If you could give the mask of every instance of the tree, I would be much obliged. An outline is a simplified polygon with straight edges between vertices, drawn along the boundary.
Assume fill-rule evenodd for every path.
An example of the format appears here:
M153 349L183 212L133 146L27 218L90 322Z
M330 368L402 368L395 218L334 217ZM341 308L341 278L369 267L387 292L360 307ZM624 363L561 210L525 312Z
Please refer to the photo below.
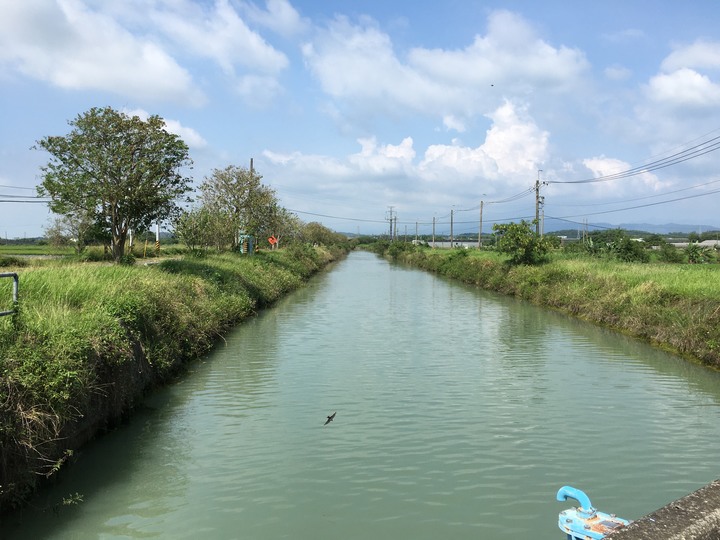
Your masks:
M262 177L253 170L236 166L229 166L224 169L215 169L210 177L206 177L200 187L202 204L212 213L227 218L221 221L223 230L216 233L229 235L232 250L239 246L239 237L241 233L253 234L260 237L276 233L273 229L279 210L274 190L261 183Z
M101 228L110 233L113 260L118 261L123 257L128 230L147 230L154 222L170 218L178 210L177 201L190 190L190 179L181 175L181 168L191 165L187 145L177 136L166 131L164 120L158 116L150 116L146 121L106 107L91 109L68 123L74 128L67 136L49 136L37 142L38 146L51 154L50 162L42 168L43 181L37 192L42 196L51 197L50 210L57 214L76 217L94 214Z
M193 252L197 254L203 254L214 242L214 237L212 223L212 217L209 211L205 207L201 207L182 212L175 221L174 225L176 233L182 242Z
M92 235L96 221L90 216L85 216L74 214L65 214L67 215L58 216L50 226L45 230L45 234L52 245L65 245L72 244L76 253L79 255L84 251Z
M493 225L493 230L499 237L497 244L498 250L510 256L509 264L537 264L543 261L551 248L551 242L550 240L535 233L531 228L532 224L523 220L519 223L499 224Z
M304 225L301 232L301 237L305 242L324 245L331 245L342 244L348 240L344 235L337 233L317 222L311 222Z

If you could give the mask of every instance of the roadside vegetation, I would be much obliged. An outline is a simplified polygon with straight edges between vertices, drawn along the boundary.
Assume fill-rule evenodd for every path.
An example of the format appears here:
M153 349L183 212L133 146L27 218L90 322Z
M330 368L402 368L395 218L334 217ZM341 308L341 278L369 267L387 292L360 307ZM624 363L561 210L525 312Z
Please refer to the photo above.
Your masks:
M317 223L305 223L279 204L275 193L254 169L231 164L211 172L193 192L188 174L191 162L186 143L167 131L163 119L152 115L146 120L107 108L93 108L70 121L70 133L37 140L37 148L50 154L37 195L47 198L55 217L36 246L18 246L24 242L0 241L0 271L20 274L20 304L12 306L12 279L0 279L0 312L17 308L13 315L0 317L0 512L22 505L41 482L55 476L81 444L126 416L145 391L180 374L189 361L208 351L229 328L286 294L352 247L345 237ZM562 246L558 238L536 236L524 222L496 226L484 249L433 250L426 245L368 240L371 248L395 260L518 297L624 331L715 367L720 367L720 284L716 251L694 240L682 251L659 239L643 244L617 230ZM168 231L159 250L155 239L161 222Z
M146 120L107 108L93 108L69 122L71 129L67 135L44 137L36 145L50 155L38 190L56 216L39 242L0 241L0 272L19 274L19 303L13 305L13 279L0 279L0 312L15 311L0 318L0 513L24 504L40 483L55 476L80 445L126 416L146 391L180 374L188 362L207 352L229 328L298 287L315 273L351 249L346 237L315 223L305 223L279 205L274 191L263 183L257 171L234 165L212 172L193 194L187 172L191 163L186 143L167 131L163 119L152 115ZM156 243L158 222L173 231Z
M21 273L19 313L0 318L0 508L8 509L23 503L42 479L52 477L84 441L121 419L149 389L178 375L191 360L207 352L229 328L303 284L312 275L345 252L346 247L299 244L282 250L262 251L250 257L234 253L222 253L199 257L169 258L152 265L114 265L87 263L42 264L8 269ZM0 299L9 304L11 280L0 281ZM0 304L0 310L13 307Z
M656 238L649 242L640 242L617 230L589 236L583 240L563 246L555 239L543 245L527 223L513 224L512 234L505 234L493 245L482 250L458 248L448 250L432 249L428 243L393 242L383 241L368 244L369 248L392 259L487 289L515 296L628 334L712 368L720 370L720 267L717 248L701 247L702 259L696 257L694 242L686 248L677 248ZM507 227L498 227L497 232L507 232Z

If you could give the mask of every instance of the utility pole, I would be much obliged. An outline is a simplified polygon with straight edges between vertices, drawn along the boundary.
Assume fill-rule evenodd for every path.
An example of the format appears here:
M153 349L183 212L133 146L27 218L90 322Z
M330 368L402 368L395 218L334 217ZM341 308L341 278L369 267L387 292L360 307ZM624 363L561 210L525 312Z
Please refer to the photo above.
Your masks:
M483 207L484 201L480 201L479 223L478 244L478 248L479 250L482 246L482 239L483 217Z
M435 227L436 219L437 218L433 217L432 228L432 244L433 250L435 247Z
M454 247L453 246L453 225L454 209L451 209L450 220L450 248Z
M394 238L393 235L393 212L394 206L389 206L388 217L390 229L389 230L390 241L392 242Z
M535 211L536 233L539 237L540 233L540 217L539 213L540 209L540 174L543 170L538 169L537 180L536 179L535 192L536 197L535 206Z
M417 246L418 242L418 223L416 220L415 229L415 243Z

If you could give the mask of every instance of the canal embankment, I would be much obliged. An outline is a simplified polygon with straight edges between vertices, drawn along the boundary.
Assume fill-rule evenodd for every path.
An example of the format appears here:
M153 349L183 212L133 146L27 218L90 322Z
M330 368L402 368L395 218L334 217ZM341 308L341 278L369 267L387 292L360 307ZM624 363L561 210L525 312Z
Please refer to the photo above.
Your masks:
M513 296L543 307L551 308L634 337L713 369L720 369L720 265L662 264L644 264L582 258L557 258L541 265L508 265L503 256L495 252L462 249L442 250L419 247L389 250L384 254L393 260L486 289Z
M585 259L557 259L538 266L509 265L496 254L462 249L440 251L423 248L410 248L384 252L391 259L447 277L529 301L629 335L713 369L720 369L720 267L716 265L649 265ZM720 540L720 480L715 480L702 488L636 520L628 527L611 534L611 538L621 540Z
M626 527L612 533L609 537L613 540L715 540L720 539L720 480L716 480L700 489L657 510L631 523Z
M198 258L188 257L162 261L149 266L73 263L20 268L20 298L15 315L0 318L0 512L22 505L38 485L52 478L85 442L121 421L151 388L171 381L193 360L208 352L230 328L304 284L312 276L346 253L340 248L300 246L248 256L228 254Z

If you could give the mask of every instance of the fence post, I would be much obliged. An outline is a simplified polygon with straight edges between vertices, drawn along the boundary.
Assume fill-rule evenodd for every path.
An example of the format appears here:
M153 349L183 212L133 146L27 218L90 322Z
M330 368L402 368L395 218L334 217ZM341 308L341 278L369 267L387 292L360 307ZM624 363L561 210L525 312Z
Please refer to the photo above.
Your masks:
M13 278L13 306L12 310L0 312L0 316L12 315L16 313L18 306L19 284L19 277L17 273L9 272L11 273L0 273L0 278L5 277L9 277Z

